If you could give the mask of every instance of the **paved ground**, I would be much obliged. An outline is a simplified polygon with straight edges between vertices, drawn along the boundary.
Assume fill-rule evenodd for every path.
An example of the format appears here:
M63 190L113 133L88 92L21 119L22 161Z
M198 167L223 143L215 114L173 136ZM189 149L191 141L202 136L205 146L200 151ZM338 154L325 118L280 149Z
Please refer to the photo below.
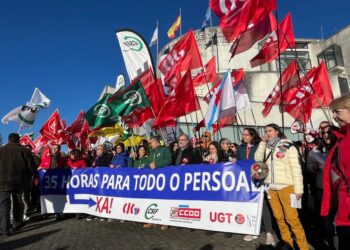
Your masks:
M120 221L114 221L112 222L96 220L88 221L84 219L78 220L74 218L68 218L61 221L55 221L53 217L44 220L37 216L18 232L8 237L0 238L0 249L8 250L15 249L55 249L59 250L68 249L158 249L242 249L277 249L264 246L265 238L263 234L259 239L249 242L243 241L243 235L234 235L230 238L225 238L223 233L216 233L208 236L205 231L199 230L191 231L188 229L174 227L162 232L159 227L155 227L148 229L144 229L141 224L133 222L120 223Z

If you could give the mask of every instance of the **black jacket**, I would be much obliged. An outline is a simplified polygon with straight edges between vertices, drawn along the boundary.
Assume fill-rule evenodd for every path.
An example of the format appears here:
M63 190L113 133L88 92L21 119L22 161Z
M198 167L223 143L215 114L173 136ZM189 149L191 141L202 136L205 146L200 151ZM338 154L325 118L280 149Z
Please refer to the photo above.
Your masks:
M190 146L183 151L181 157L181 161L180 165L187 164L200 164L201 162L201 158L198 150L193 148L194 147ZM176 163L176 160L180 151L180 149L177 149L173 154L172 160L172 164L174 165L178 165Z
M10 143L0 148L0 191L25 191L29 189L33 174L33 169L35 169L35 164L33 156L31 152L26 148L18 143Z
M93 165L93 167L109 167L110 164L112 159L112 155L107 153L103 153L103 155L101 156L97 156L95 161Z

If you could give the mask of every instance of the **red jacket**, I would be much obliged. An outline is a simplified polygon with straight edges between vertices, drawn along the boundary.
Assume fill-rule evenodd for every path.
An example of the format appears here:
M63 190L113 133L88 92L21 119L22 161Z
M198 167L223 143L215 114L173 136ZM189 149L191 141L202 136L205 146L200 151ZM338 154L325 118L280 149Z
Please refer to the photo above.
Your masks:
M51 163L51 155L49 155L45 157L44 158L41 163L40 166L41 168L46 169L50 169ZM67 157L59 156L57 159L57 163L56 168L62 168L66 166L67 166Z
M350 226L350 152L350 124L348 124L340 129L343 134L337 134L338 140L336 144L331 150L327 158L325 165L323 178L324 190L321 209L321 216L327 216L330 210L336 211L335 222L336 226ZM336 155L336 149L338 149L338 155Z
M67 163L67 167L68 165L71 169L80 168L86 168L87 165L84 159L80 159L80 160L73 161L70 159L68 159Z

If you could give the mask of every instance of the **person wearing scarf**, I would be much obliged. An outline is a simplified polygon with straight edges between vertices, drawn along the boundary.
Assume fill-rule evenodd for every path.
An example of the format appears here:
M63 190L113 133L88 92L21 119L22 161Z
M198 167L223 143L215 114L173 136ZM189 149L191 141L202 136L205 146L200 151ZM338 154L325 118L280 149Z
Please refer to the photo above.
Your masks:
M288 247L293 249L293 243L292 232L294 235L299 249L304 250L309 249L308 243L305 234L304 230L300 222L296 208L291 207L291 194L294 194L297 200L301 199L303 192L303 179L301 167L299 162L297 149L296 149L291 141L287 140L278 125L274 124L265 125L265 133L259 145L254 157L257 162L265 162L269 168L269 174L265 180L265 182L269 187L268 193L270 197L269 202L280 231L283 243Z

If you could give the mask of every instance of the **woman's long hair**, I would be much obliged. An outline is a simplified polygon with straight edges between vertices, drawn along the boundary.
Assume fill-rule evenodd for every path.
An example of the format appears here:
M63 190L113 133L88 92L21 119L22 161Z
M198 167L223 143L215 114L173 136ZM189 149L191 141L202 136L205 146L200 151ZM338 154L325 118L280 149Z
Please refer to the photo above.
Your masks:
M266 124L265 129L266 127L270 127L272 128L278 132L277 137L281 139L286 139L286 137L284 133L283 133L281 129L277 124L272 123L267 125Z

